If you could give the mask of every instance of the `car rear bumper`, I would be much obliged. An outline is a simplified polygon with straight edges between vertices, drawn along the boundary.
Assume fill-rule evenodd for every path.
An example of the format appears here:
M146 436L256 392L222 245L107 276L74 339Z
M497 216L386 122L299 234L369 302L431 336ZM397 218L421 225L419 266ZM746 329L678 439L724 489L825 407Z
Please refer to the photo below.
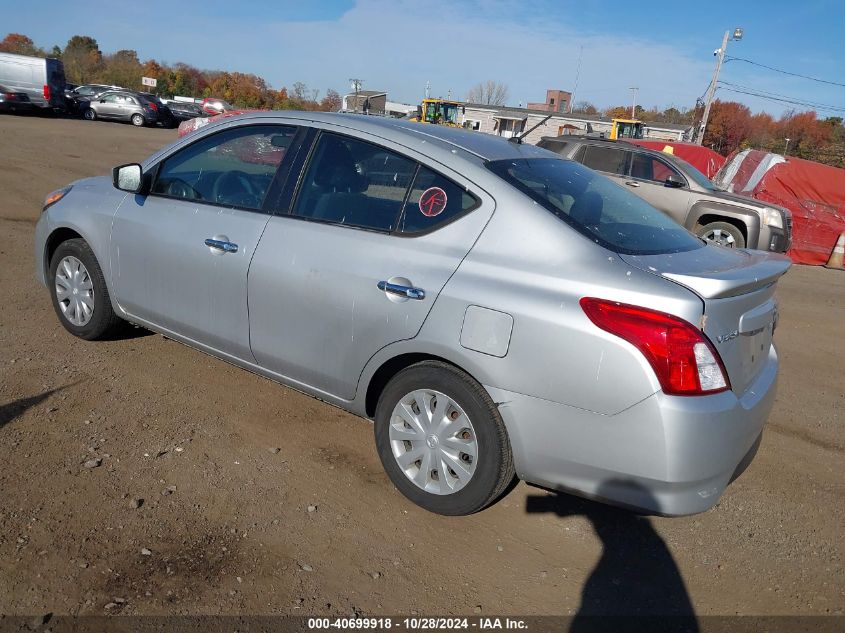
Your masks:
M753 458L775 397L778 362L773 346L765 367L740 398L730 391L708 396L694 397L667 396L660 391L616 415L608 416L487 386L494 401L498 403L510 437L518 477L532 483L652 513L670 516L687 515L705 511L716 503L727 486Z

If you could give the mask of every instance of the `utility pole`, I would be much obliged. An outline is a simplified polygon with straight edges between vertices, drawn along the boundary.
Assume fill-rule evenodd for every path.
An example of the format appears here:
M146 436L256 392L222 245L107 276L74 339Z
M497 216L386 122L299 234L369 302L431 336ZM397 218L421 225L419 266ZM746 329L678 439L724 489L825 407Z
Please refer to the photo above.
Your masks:
M632 92L632 102L633 100L632 107L631 118L636 120L636 106L638 86L629 88Z
M431 86L430 81L426 81L425 94L425 98L428 99L430 98L430 92Z
M350 78L351 86L355 92L355 106L354 111L357 112L359 108L359 92L364 80L355 78Z
M742 39L743 33L743 28L736 28L732 38L730 31L726 31L724 35L722 45L715 53L717 60L715 71L710 85L707 94L704 112L697 139L697 144L702 145L711 108L717 87L717 84L720 72L724 60L727 44L729 40L734 40L738 41Z
M569 113L572 113L579 82L582 58L583 50L583 45L581 45L579 55L577 68L575 82L572 94L570 98L569 109Z

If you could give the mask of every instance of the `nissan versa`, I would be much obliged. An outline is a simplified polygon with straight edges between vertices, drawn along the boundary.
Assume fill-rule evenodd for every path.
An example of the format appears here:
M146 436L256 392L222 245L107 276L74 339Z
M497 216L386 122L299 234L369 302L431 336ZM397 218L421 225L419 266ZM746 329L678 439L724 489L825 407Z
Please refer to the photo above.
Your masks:
M754 453L775 395L778 360L772 340L777 321L776 282L790 265L783 255L707 244L637 197L583 165L530 145L461 130L358 115L260 112L221 120L185 137L139 164L119 166L110 177L83 179L49 195L36 229L36 274L47 287L60 322L72 334L91 341L109 335L121 321L133 322L373 420L376 446L387 474L403 495L432 512L460 515L480 510L502 495L514 478L654 513L681 516L709 509Z

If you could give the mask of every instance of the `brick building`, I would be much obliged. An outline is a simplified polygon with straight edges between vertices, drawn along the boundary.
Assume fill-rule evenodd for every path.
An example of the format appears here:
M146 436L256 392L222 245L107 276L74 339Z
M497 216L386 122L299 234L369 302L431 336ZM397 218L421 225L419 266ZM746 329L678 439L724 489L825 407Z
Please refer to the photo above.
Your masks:
M549 89L546 94L546 101L543 103L527 103L527 109L534 110L540 110L550 112L566 113L570 106L572 96L570 92L561 90Z

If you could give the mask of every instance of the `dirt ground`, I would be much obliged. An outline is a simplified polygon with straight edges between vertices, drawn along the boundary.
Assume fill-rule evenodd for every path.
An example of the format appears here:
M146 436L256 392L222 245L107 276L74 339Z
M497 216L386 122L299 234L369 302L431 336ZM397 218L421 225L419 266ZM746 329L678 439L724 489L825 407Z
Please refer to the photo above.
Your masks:
M710 512L686 518L647 518L520 484L498 504L472 517L444 519L407 503L384 476L375 451L370 423L142 329L112 342L90 343L72 338L57 322L47 292L33 278L32 231L46 193L77 178L108 173L113 165L140 160L176 138L176 132L111 123L0 116L0 288L3 298L0 327L0 614L127 614L575 614L583 606L601 612L678 612L687 600L696 614L842 614L845 607L845 334L845 272L797 266L780 283L781 319L776 339L782 359L779 394L756 460ZM84 463L101 457L100 467L86 468Z

